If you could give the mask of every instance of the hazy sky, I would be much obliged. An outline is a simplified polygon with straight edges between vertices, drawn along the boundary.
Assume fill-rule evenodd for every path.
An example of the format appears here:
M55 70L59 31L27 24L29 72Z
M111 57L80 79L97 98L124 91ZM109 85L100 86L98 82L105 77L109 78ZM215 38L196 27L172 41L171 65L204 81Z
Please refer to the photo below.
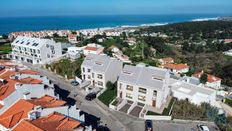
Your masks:
M120 14L227 14L232 15L232 0L1 0L0 5L0 12L1 12L0 16L4 17L9 16L40 16L61 15L97 15Z

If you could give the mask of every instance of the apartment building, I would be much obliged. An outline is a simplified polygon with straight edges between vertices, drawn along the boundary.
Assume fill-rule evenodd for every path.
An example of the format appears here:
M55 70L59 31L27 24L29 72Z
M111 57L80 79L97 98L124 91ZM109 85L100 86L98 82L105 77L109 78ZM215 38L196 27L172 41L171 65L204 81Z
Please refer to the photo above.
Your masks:
M27 37L18 36L11 44L12 48L12 52L9 54L9 58L19 61L26 62L34 64L43 64L48 63L62 56L62 52L61 43L55 43L55 41L47 39L43 39Z
M168 86L170 75L168 71L169 70L154 67L150 67L140 66L139 65L135 66L125 65L119 76L117 87L117 97L131 101L145 104L156 108L161 108L162 104L166 102L166 98L168 97L170 90Z
M112 58L106 55L102 55L91 54L87 55L84 61L81 66L82 78L84 80L90 81L92 86L94 86L102 88L106 88L106 83L109 81L113 82L117 81L118 77L123 66L122 62L114 58Z

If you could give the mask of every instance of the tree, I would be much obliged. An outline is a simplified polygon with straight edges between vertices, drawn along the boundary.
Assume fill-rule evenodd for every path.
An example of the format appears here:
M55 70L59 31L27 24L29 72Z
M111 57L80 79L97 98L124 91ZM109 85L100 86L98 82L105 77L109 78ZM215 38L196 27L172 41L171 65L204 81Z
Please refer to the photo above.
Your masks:
M208 75L205 73L203 73L200 78L200 82L203 84L207 84L206 83L208 79Z

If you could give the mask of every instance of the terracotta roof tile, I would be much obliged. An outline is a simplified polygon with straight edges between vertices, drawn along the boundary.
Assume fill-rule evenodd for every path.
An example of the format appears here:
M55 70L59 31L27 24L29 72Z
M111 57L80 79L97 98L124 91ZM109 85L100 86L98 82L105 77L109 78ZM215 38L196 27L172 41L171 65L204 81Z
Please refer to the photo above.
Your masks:
M23 71L19 71L19 73L24 74L38 75L39 75L39 72L38 72L31 70L21 70Z
M189 66L184 64L167 64L163 65L164 68L171 69L180 70L184 69L189 68Z
M55 107L63 106L67 103L65 101L57 99L51 96L47 95L43 96L43 97L36 99L29 100L27 101L35 105L39 105L44 108L48 108Z
M97 51L98 48L94 47L90 47L88 46L84 48L85 50L96 51Z
M31 129L29 130L24 130L26 131L60 131L71 131L80 127L81 127L81 123L78 121L67 117L62 114L55 112L47 116L39 118L35 120L25 120L16 126L16 128L12 130L15 131L23 131L25 127L29 127Z
M7 128L10 128L14 126L21 120L28 117L28 112L32 110L34 106L34 105L30 103L25 100L22 99L18 101L14 104L7 110L2 114L0 116L0 124Z
M17 81L23 84L40 84L44 81L36 79L30 77L26 77L28 78L24 78Z
M212 82L220 81L221 79L221 78L208 74L207 73L208 77L208 80L207 81L211 83ZM200 78L203 73L204 72L199 72L192 75L195 76L193 77Z

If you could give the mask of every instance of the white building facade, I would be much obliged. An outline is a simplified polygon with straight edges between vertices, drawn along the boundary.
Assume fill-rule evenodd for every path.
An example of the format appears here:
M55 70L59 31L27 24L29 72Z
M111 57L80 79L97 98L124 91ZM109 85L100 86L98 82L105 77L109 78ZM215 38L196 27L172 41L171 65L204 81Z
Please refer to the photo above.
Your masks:
M47 39L43 39L27 37L23 37L19 36L11 43L12 48L12 52L9 54L9 58L19 61L26 62L34 64L43 64L51 62L53 60L58 58L62 56L62 52L61 43L55 43L55 41Z
M131 101L136 102L142 103L156 108L161 108L162 104L166 102L166 100L169 95L170 90L168 86L170 75L168 71L169 70L159 68L151 67L145 67L133 66L125 65L123 69L120 74L117 86L117 97Z
M102 55L91 54L87 55L84 61L81 66L82 78L84 80L90 81L92 86L94 86L102 88L106 88L106 83L109 81L113 83L117 81L118 77L123 66L122 62L114 58L112 58L106 55Z
M195 85L180 81L175 81L177 82L174 82L170 85L173 96L180 100L187 100L191 102L192 103L199 105L204 102L209 103L214 106L216 101L216 91L212 89L204 87L202 87Z

